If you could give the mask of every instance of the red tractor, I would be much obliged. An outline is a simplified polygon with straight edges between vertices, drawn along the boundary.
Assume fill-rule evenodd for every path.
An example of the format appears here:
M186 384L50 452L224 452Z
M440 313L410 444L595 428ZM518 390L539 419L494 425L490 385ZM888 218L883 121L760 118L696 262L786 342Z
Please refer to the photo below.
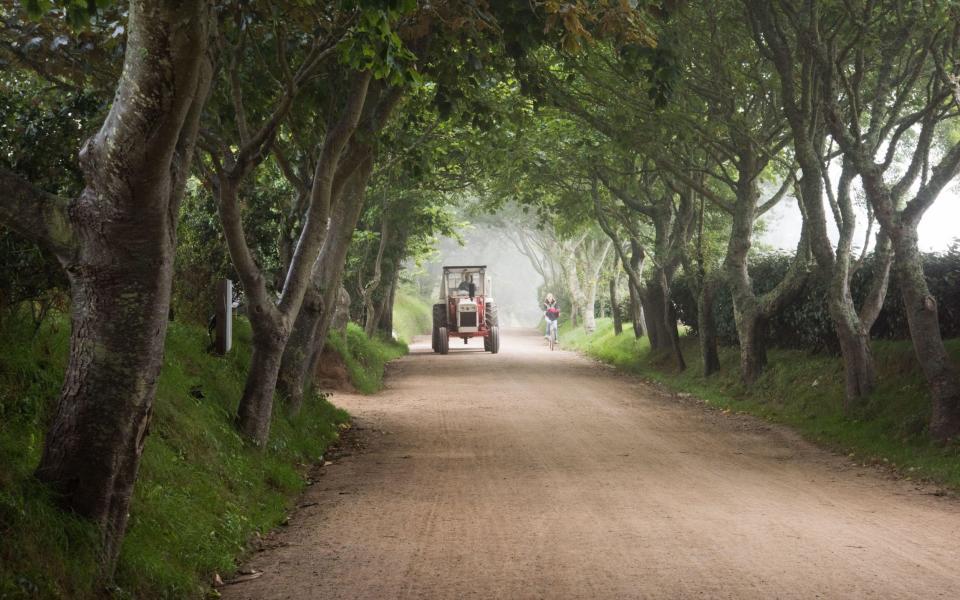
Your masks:
M465 345L472 337L483 337L485 350L496 354L499 350L499 331L497 309L493 301L490 281L486 276L486 266L444 266L440 289L440 303L433 305L433 328L432 345L434 352L446 355L449 351L449 339L454 338L462 338Z

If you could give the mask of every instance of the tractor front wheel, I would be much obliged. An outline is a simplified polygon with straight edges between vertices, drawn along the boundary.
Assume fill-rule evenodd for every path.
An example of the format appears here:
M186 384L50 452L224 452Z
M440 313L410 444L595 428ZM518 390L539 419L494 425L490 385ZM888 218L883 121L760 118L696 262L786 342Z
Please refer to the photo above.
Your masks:
M439 353L444 355L449 353L449 342L448 331L446 327L439 327L438 330L438 349Z

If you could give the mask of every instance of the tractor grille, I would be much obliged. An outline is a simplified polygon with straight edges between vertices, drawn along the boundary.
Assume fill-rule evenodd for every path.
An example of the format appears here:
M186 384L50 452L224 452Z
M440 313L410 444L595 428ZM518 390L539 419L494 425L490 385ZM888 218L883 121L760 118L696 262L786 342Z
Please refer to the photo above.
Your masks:
M462 327L477 327L477 312L473 311L468 312L466 311L461 311L459 315L460 317L459 325Z

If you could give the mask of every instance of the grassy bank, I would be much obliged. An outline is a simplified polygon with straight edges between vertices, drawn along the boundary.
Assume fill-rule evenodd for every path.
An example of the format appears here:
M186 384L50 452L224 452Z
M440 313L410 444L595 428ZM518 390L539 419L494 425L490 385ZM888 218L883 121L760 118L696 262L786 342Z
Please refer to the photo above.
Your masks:
M859 461L889 463L910 477L929 478L960 490L960 439L944 445L931 442L926 431L930 410L926 386L909 342L874 342L873 348L879 376L878 388L860 413L853 418L845 418L842 408L844 385L840 357L820 355L799 351L774 349L769 352L769 368L755 385L748 388L739 381L738 348L720 348L721 371L707 379L701 375L696 338L683 338L684 355L690 367L678 374L668 362L652 355L646 339L636 340L627 326L621 336L614 336L611 321L600 320L595 333L587 334L581 329L563 331L561 338L566 347L572 347L602 361L661 383L674 390L693 394L712 406L751 414L793 427L809 439L846 453L853 453ZM946 342L950 353L960 362L960 338Z
M237 322L235 350L225 359L207 353L208 338L203 327L171 322L151 427L132 504L128 533L122 549L114 594L121 598L202 598L213 573L229 574L251 535L270 529L283 520L294 498L304 488L306 467L318 459L349 417L318 395L310 398L297 418L288 418L278 403L269 447L258 451L242 441L231 421L243 387L250 350L249 324ZM86 522L58 511L31 475L39 459L45 427L58 394L66 361L70 327L64 316L54 314L35 335L26 320L7 319L0 329L0 598L101 598L105 593L95 587L95 533ZM351 326L341 347L357 388L370 391L380 386L385 361L404 352L404 346L367 340L357 326Z
M402 342L367 338L360 326L354 323L349 323L344 336L333 331L328 338L328 345L340 355L344 362L352 384L359 391L366 394L374 393L382 387L386 363L407 353L407 346Z
M399 339L408 343L417 335L429 335L432 327L432 305L426 300L409 291L399 290L395 300L393 320L395 330Z

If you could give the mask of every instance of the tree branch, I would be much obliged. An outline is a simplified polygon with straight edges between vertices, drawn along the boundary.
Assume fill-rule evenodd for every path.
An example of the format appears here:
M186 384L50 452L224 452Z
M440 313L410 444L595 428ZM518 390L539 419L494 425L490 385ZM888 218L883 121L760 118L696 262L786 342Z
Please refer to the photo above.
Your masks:
M291 262L283 288L280 305L281 311L285 313L299 309L314 262L319 251L330 211L331 197L337 166L346 145L356 129L362 114L372 75L369 70L355 74L347 100L346 107L337 123L328 133L315 169L306 219Z
M68 202L64 199L40 189L21 176L0 166L0 187L5 191L0 197L0 221L22 236L35 242L52 252L62 260L69 258L77 246L76 235L67 215Z
M764 203L757 208L757 216L762 215L779 203L788 190L790 185L796 183L796 179L795 175L792 171L784 180L780 187L774 195Z
M922 185L913 199L909 201L903 212L903 220L913 226L917 225L925 212L932 204L946 185L960 173L960 142L953 145L936 166L932 168L930 180L924 185Z
M726 212L730 214L734 213L733 205L708 188L704 186L699 182L690 177L680 168L667 159L661 158L655 159L657 166L669 171L682 182L698 192L717 206Z

